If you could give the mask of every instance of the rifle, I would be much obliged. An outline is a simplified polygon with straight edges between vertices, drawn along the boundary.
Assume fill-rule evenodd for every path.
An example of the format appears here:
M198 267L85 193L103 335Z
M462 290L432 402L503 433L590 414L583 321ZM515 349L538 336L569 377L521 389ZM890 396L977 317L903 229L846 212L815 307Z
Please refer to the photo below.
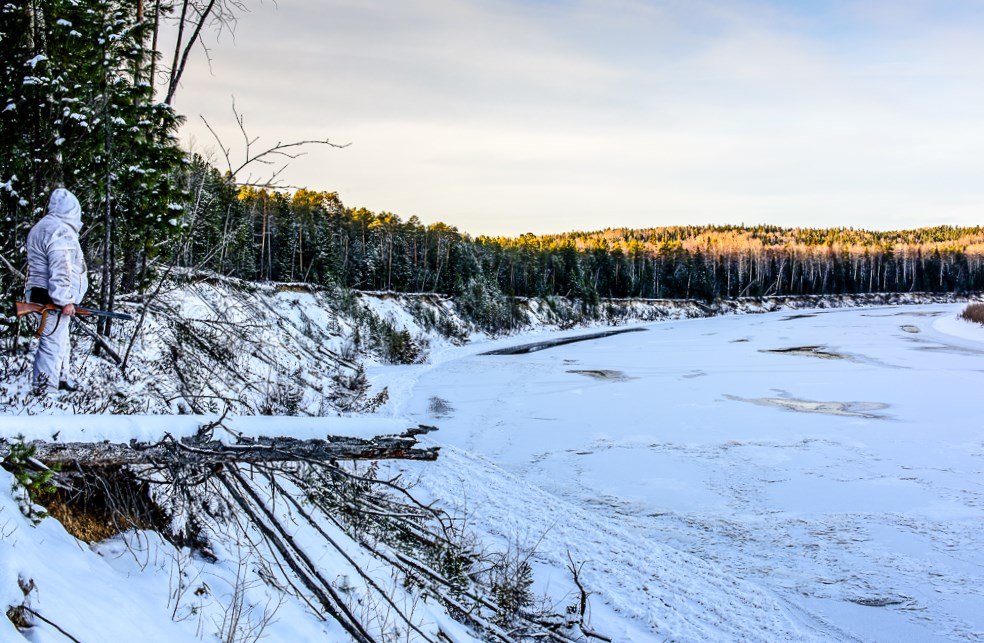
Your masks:
M41 320L35 333L35 337L41 337L47 320L47 316L52 313L60 316L62 307L54 304L45 304L26 302L16 302L16 316L19 318L32 313L36 313L41 315ZM129 321L133 320L133 316L126 314L83 307L75 305L75 316L96 316ZM60 317L55 326L61 321Z

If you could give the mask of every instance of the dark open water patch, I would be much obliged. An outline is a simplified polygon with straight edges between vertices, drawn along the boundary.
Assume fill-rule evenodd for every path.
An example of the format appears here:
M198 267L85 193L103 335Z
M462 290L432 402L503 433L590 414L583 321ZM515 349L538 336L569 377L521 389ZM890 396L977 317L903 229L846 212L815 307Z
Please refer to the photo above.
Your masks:
M849 598L846 600L859 605L869 607L888 607L904 605L911 600L907 597L887 596L876 596L874 597L861 597Z
M634 378L628 376L624 373L616 370L600 369L595 369L591 370L569 370L568 373L578 374L601 380L622 381L626 381Z
M446 418L451 416L455 409L447 400L433 395L429 400L428 411L431 416L437 418Z
M800 346L771 349L763 349L759 352L769 353L788 354L810 356L825 359L845 359L845 355L828 350L823 346L813 345L807 346Z
M480 355L514 355L531 353L563 345L590 340L603 338L624 333L644 331L648 329L636 327L605 331L552 340L548 340L495 350L483 353Z

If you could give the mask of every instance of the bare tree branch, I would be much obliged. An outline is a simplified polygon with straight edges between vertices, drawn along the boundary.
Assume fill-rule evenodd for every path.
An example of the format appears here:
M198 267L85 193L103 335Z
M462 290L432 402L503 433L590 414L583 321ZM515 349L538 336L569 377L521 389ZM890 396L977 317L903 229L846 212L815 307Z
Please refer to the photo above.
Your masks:
M210 0L203 10L199 14L198 18L194 25L192 34L182 49L182 36L187 13L187 9L190 4L189 0L184 0L182 8L182 14L179 28L178 39L175 45L174 60L170 73L170 79L167 93L164 101L166 105L171 105L187 63L191 50L198 41L203 28L214 8L217 0Z
M612 639L591 629L587 624L588 599L591 593L584 586L580 576L584 563L576 563L570 551L567 551L568 565L568 569L579 592L579 599L577 607L578 625L583 634L587 637L600 640L606 643L611 643Z
M11 274L15 277L21 280L26 280L26 275L14 266L0 253L0 260Z
M199 116L216 142L226 162L228 174L237 185L244 187L253 187L266 189L292 187L283 185L279 182L279 178L292 161L306 154L301 148L313 145L323 145L338 149L349 147L351 143L339 144L327 139L306 139L284 143L280 140L274 145L259 152L254 152L254 147L259 140L259 136L251 137L247 132L244 115L239 111L233 96L232 105L233 115L242 137L244 158L238 166L233 167L231 146L227 146L217 132L204 116ZM266 179L258 179L251 173L243 180L239 175L245 170L253 165L268 166L275 165L277 159L288 159L285 163L271 172Z
M118 366L122 365L123 361L116 350L112 347L106 339L83 322L73 318L75 322L74 326L90 337Z

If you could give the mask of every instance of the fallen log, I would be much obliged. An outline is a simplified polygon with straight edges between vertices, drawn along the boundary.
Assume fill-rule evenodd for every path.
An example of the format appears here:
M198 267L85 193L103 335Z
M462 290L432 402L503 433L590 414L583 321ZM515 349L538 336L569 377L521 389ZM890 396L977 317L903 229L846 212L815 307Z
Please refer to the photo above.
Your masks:
M129 443L99 442L62 442L37 440L26 443L34 449L33 458L49 467L77 464L83 468L114 467L129 465L188 465L212 467L228 463L263 463L313 461L394 459L432 461L437 459L439 447L419 447L417 436L434 431L436 427L422 425L408 429L400 435L379 436L368 439L327 435L325 439L299 439L287 437L238 437L232 442L213 439L211 431L201 431L196 435L176 439L169 435L157 443L142 443L132 439ZM0 459L6 458L10 451L10 443L5 439L0 439Z

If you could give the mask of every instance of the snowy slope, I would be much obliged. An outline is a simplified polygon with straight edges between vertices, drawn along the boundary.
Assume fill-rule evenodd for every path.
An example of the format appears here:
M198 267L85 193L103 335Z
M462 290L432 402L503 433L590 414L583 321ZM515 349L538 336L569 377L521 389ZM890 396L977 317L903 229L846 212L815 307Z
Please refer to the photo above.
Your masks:
M256 528L209 520L201 529L212 549L208 553L174 546L152 531L131 531L91 546L74 539L55 519L47 518L35 524L23 516L10 494L0 492L0 598L5 606L28 606L33 627L22 634L5 618L0 618L0 640L62 643L69 636L81 641L145 641L149 643L169 643L179 641L342 641L350 639L334 619L321 617L308 598L300 598L280 585L273 570L280 563ZM409 640L436 640L438 629L449 639L463 643L476 640L438 605L398 584L390 569L361 548L327 519L318 528L339 545L335 548L285 503L273 503L266 498L271 511L285 524L292 525L292 537L319 566L323 574L349 598L352 608L364 616L368 630L380 641L408 640L406 631L388 609L366 599L365 586L351 563L355 562L407 612L427 639L410 636ZM9 490L12 480L10 474L0 470L0 485ZM262 482L254 486L262 494ZM209 494L220 495L214 487Z
M49 621L80 641L137 641L160 642L197 641L206 632L219 631L239 577L241 559L235 551L224 552L223 561L213 565L187 550L177 549L152 532L133 532L91 548L68 534L59 522L49 518L35 525L23 516L9 493L0 493L0 599L6 607L26 603L42 617L32 619L36 624L28 636L37 643L62 643L67 638L41 618ZM315 622L296 602L280 600L277 593L255 582L246 591L258 614L249 614L242 619L244 625L259 619L266 605L277 605L277 622L267 630L279 640L339 640L342 636L333 624ZM0 618L0 641L25 640L7 618ZM13 481L9 473L0 470L0 488L9 489ZM187 585L181 589L181 577Z

